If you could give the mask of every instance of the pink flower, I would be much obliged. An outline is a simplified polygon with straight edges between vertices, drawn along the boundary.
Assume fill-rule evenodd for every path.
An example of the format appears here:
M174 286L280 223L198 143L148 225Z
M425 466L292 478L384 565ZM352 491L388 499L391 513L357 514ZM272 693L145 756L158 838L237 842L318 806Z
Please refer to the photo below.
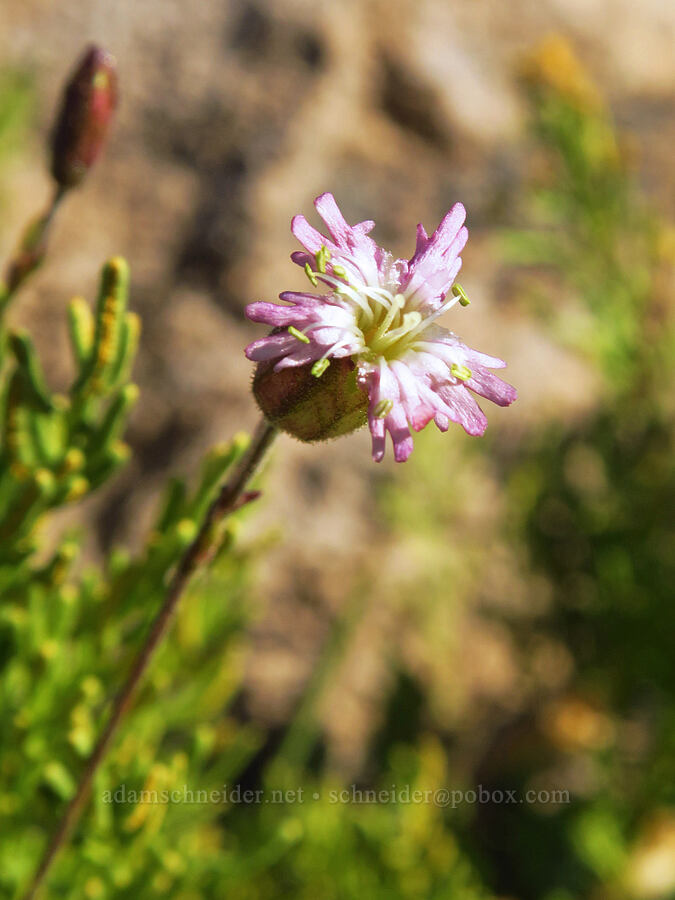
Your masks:
M453 284L461 265L460 253L468 239L463 205L457 202L430 237L419 224L415 252L410 260L394 259L367 235L375 225L371 220L351 226L345 220L330 192L316 198L315 206L327 226L329 237L312 227L302 215L293 218L291 229L305 249L292 254L293 261L304 267L313 286L327 285L328 294L284 292L279 297L291 305L256 302L246 307L249 319L275 327L275 332L248 345L245 355L253 361L275 361L274 370L310 365L312 374L319 379L333 359L349 357L357 368L358 384L368 397L368 419L375 462L384 458L386 432L391 435L396 461L406 461L413 448L412 432L422 429L433 419L439 429L446 432L450 421L458 423L471 435L483 435L488 421L472 394L478 394L503 407L515 401L516 390L488 370L506 366L502 360L468 348L451 332L438 325L436 320L456 303L469 304L463 289Z

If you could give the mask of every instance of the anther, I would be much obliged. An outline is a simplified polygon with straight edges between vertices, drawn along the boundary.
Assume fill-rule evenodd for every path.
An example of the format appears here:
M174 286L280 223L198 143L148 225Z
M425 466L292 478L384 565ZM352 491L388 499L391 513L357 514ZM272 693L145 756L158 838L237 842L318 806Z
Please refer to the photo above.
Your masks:
M314 377L319 378L326 370L330 366L330 361L327 357L322 359L318 360L312 365L311 369L311 373Z
M472 376L472 371L467 367L463 365L452 363L450 369L452 375L456 378L462 381L468 381Z
M464 289L459 283L455 283L452 288L452 292L453 296L457 297L459 302L461 306L465 307L470 305L470 301Z
M307 276L314 287L318 286L318 281L308 261L305 265L304 269Z
M389 399L383 399L377 403L374 409L374 414L375 418L382 418L386 417L393 407L393 401Z
M310 343L310 339L303 333L293 326L288 326L288 332L298 340L303 343L308 344Z
M324 274L326 273L326 263L329 258L330 260L330 251L323 244L318 252L316 252L315 257L317 265L317 269L319 273Z

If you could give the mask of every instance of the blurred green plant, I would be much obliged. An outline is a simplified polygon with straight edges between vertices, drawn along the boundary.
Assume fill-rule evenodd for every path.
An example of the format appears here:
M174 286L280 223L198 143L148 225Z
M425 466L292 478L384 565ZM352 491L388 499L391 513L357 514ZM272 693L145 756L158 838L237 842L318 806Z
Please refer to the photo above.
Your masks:
M28 73L17 70L5 69L0 72L0 164L5 164L9 156L20 148L23 143L28 124L34 105L34 90L33 79Z
M588 106L544 77L537 80L537 58L528 80L535 114L535 132L552 153L549 185L536 188L533 198L541 216L539 226L556 234L561 258L555 264L545 251L528 261L552 267L588 316L587 327L564 327L564 338L594 362L606 381L598 410L571 426L553 425L521 447L509 474L509 523L513 540L526 546L533 569L545 575L552 588L553 605L543 629L563 640L575 663L573 690L606 711L613 737L589 754L599 773L563 836L563 852L586 872L580 887L589 894L595 884L605 884L610 896L623 897L636 889L627 887L632 847L647 824L665 809L675 816L675 768L672 750L675 733L675 666L673 657L675 560L675 435L671 389L675 374L675 328L667 291L672 288L673 232L639 196L602 104ZM673 896L675 871L662 875L646 872L636 895ZM530 256L532 250L515 235L510 241L511 259ZM537 885L528 884L522 872L524 896L537 896ZM540 72L546 54L561 55L550 43L539 54ZM549 857L561 856L561 843L548 849ZM639 747L631 747L630 733L640 732Z
M593 320L589 330L574 333L582 351L591 351L607 383L597 412L563 431L558 423L518 452L523 455L511 471L512 525L518 525L535 565L547 573L555 587L559 622L578 656L585 678L599 688L611 705L627 705L645 690L661 692L662 700L675 685L675 666L663 638L675 623L671 589L675 581L674 534L675 484L672 384L675 371L675 324L669 296L675 252L672 229L647 208L618 154L608 115L603 108L589 109L530 76L536 133L554 152L550 185L534 189L535 202L544 190L548 215L543 224L564 236L571 263L564 257L554 267L565 286L570 286ZM511 258L518 258L519 235L510 239ZM592 639L584 652L576 624ZM537 262L552 265L544 253Z
M521 205L531 227L502 233L500 243L520 294L560 342L586 360L603 381L595 410L571 424L551 415L547 424L500 445L491 441L462 448L461 478L455 474L452 452L422 434L423 448L381 493L380 502L398 541L404 541L417 596L424 592L433 633L440 629L433 610L449 603L454 608L488 593L486 553L504 553L526 585L543 578L551 601L527 617L488 607L479 614L507 626L514 652L528 654L534 637L565 648L574 666L548 693L543 685L510 723L503 722L484 758L472 760L473 777L494 790L524 790L538 779L567 777L572 785L586 771L570 805L554 810L526 805L515 813L507 806L477 810L464 825L473 859L493 891L529 900L602 897L675 897L675 867L657 862L672 856L675 821L675 663L671 646L675 627L675 457L672 388L675 372L675 331L670 297L675 247L673 232L641 197L601 96L565 40L551 37L525 61L523 80L532 113L533 182ZM506 483L494 510L479 522L472 521L472 496ZM552 701L568 704L564 730L544 728L541 717ZM425 555L439 561L425 577Z
M542 174L528 197L533 228L504 234L502 246L507 259L515 264L546 267L577 302L564 304L559 315L552 314L554 325L567 344L584 353L607 380L610 396L632 390L653 366L669 362L663 351L672 348L672 324L664 330L657 326L666 313L658 282L673 246L672 230L657 218L637 191L628 158L599 93L567 43L561 38L550 38L531 54L523 66L523 80L533 108L532 132L540 148ZM655 329L657 341L648 340ZM549 310L561 306L548 302Z

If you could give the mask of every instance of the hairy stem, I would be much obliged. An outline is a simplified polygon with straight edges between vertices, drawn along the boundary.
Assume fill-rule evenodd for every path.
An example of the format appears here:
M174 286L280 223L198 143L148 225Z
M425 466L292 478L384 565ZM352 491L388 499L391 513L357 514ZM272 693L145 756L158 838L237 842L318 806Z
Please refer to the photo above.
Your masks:
M231 476L224 484L209 508L195 538L185 551L172 575L162 604L124 684L113 703L108 721L86 765L75 794L68 805L47 847L23 900L32 900L36 897L56 858L84 811L95 775L103 761L123 720L131 705L141 680L172 622L180 600L195 572L211 559L217 547L217 526L224 518L257 495L244 490L265 456L277 433L274 427L262 420L257 429L250 445Z

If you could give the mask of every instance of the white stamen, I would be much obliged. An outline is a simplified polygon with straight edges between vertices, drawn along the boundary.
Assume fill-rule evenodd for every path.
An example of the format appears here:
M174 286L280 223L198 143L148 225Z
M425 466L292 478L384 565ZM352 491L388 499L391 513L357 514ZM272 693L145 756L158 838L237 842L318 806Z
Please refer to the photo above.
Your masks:
M434 312L428 316L424 317L420 323L415 328L411 330L408 336L409 340L413 338L419 333L424 330L441 315L448 311L453 306L460 301L460 297L453 296L448 300L447 300Z
M401 338L406 337L416 329L423 320L420 313L415 311L412 311L403 315L403 324L397 328L390 331L378 341L378 349L381 351L397 342Z
M405 303L405 299L402 295L398 294L393 297L391 306L369 342L374 350L377 344L391 326L395 317L403 307Z
M319 274L317 277L335 289L336 293L349 298L367 315L372 318L373 314L369 304L352 285L339 280L328 274Z

